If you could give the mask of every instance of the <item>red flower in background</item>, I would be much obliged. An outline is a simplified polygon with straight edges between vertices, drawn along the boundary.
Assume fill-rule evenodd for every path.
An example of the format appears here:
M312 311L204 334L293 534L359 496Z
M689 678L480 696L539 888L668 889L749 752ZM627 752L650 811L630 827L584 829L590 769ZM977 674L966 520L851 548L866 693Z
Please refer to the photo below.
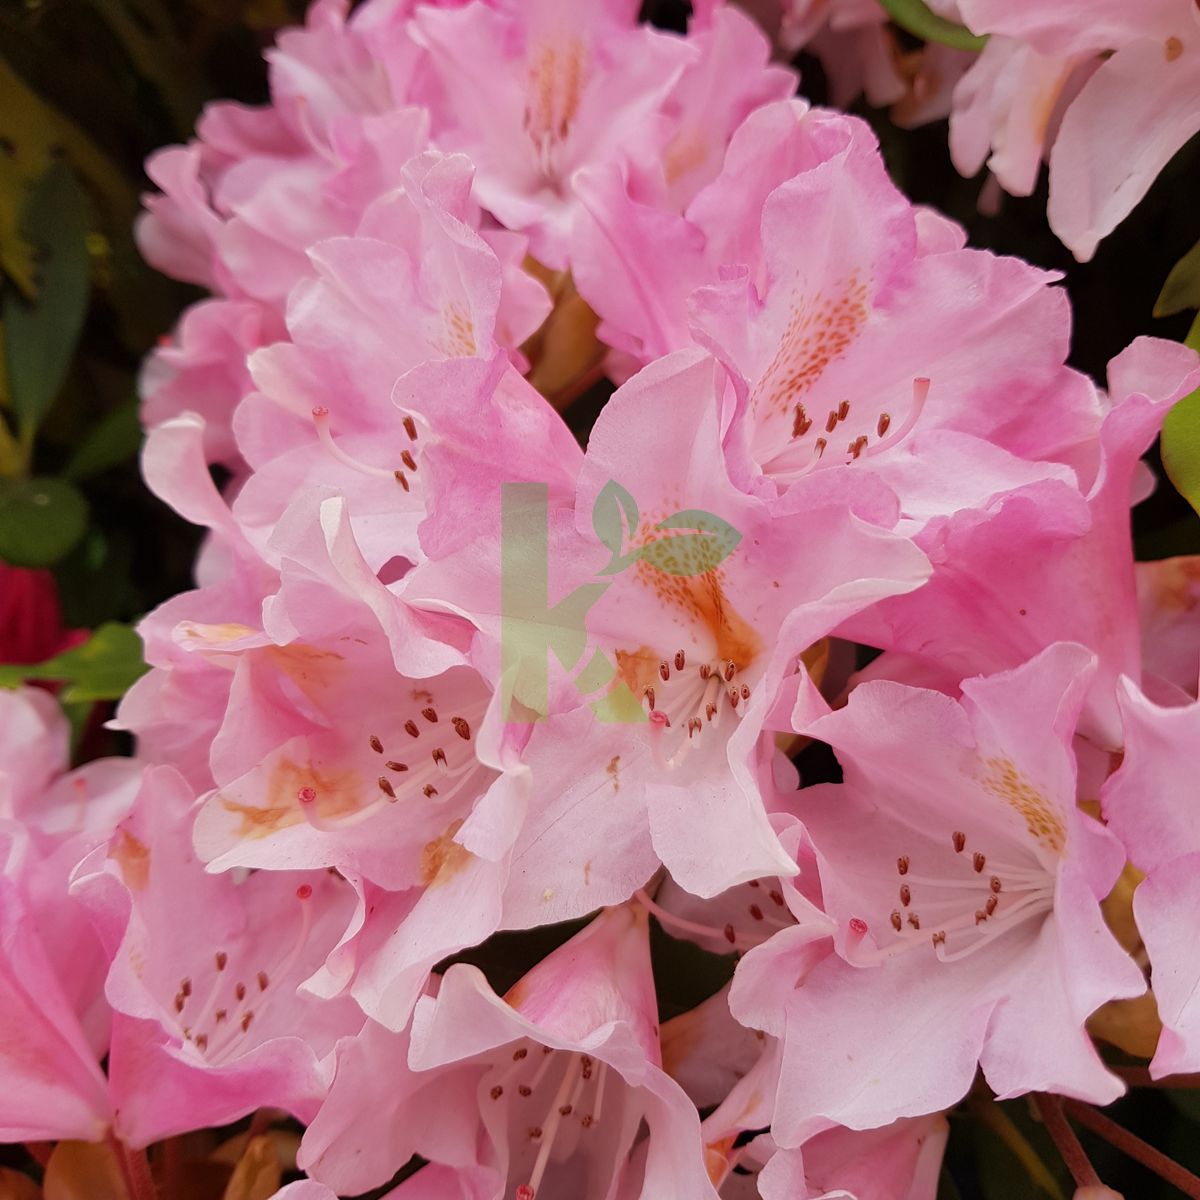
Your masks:
M49 570L20 568L0 563L0 663L39 663L82 642L87 636L87 630L68 630L64 628L55 580Z

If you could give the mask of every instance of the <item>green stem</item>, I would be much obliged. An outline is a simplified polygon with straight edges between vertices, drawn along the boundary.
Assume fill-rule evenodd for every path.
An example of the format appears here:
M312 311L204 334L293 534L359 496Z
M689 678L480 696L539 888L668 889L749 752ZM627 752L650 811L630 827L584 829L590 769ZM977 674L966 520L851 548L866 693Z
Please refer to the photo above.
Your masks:
M965 51L981 51L986 44L987 37L974 34L964 26L945 19L930 10L922 0L880 0L880 4L887 12L892 21L908 32L928 42L935 42Z

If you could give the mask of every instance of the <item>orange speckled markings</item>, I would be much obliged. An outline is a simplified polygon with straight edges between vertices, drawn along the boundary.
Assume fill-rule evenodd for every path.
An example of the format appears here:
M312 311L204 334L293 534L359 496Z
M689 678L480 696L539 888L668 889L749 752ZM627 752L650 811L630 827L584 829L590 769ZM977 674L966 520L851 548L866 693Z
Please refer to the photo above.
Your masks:
M999 798L1021 815L1031 835L1043 846L1059 856L1064 852L1066 841L1066 831L1061 817L1044 795L1022 774L1011 760L1004 758L990 758L984 762L985 771L982 782L987 791Z
M751 393L751 405L769 412L788 413L800 397L815 384L830 364L843 356L861 332L870 314L868 285L852 274L842 291L834 298L819 294L812 298L798 298L793 304L790 318L774 356Z

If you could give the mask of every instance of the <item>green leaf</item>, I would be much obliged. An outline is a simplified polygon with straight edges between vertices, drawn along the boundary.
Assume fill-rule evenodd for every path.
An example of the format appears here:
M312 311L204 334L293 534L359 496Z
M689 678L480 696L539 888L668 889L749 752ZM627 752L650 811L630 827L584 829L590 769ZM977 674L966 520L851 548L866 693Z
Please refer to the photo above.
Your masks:
M610 563L599 574L611 574L620 571L637 559L637 554L622 556L627 530L630 537L636 531L639 519L638 506L633 496L616 481L610 480L601 490L593 504L592 517L593 527L598 538L611 551Z
M895 23L908 32L928 42L935 42L966 51L980 51L986 45L987 37L973 34L964 26L942 18L929 9L923 0L880 0L881 5Z
M653 540L641 548L640 557L660 571L677 576L690 577L702 575L714 569L735 550L741 539L741 533L719 517L701 510L683 510L659 523L656 530L685 529L696 531Z
M67 375L82 327L88 301L89 273L83 195L68 164L58 160L29 189L21 221L25 237L38 251L38 294L32 304L11 293L3 309L5 345L11 401L21 432L27 437L33 433L56 398Z
M1165 417L1161 437L1161 455L1164 468L1173 485L1195 510L1200 514L1200 388L1179 401ZM1185 342L1194 349L1200 349L1200 317L1197 317Z
M1200 240L1186 255L1178 261L1172 269L1156 301L1153 312L1155 317L1166 317L1182 311L1200 309Z
M88 506L82 494L69 482L52 478L35 478L27 480L0 479L0 560L16 566L31 567L49 566L61 559L77 544L87 530Z
M113 621L98 628L87 642L37 665L0 665L0 687L16 687L28 679L43 679L65 681L67 685L61 698L65 704L119 699L147 669L143 656L141 638L128 626Z
M141 446L142 436L137 400L131 400L108 413L86 433L63 470L64 477L74 480L86 479L124 462L136 454Z

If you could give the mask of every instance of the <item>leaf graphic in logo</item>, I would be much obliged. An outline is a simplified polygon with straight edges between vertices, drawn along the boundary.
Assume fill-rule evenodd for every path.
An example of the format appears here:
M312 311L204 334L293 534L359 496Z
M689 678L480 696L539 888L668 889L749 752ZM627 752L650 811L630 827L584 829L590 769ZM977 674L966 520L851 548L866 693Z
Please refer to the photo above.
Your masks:
M639 556L638 552L622 555L623 547L637 529L639 516L637 503L632 495L617 482L610 480L597 495L592 512L593 527L599 540L609 549L612 556L609 563L598 574L605 575L617 573L635 562Z
M655 539L641 548L640 558L664 573L685 577L702 575L712 570L733 553L741 540L741 533L719 517L702 510L683 510L659 523L655 528L659 530L679 529L692 531Z

